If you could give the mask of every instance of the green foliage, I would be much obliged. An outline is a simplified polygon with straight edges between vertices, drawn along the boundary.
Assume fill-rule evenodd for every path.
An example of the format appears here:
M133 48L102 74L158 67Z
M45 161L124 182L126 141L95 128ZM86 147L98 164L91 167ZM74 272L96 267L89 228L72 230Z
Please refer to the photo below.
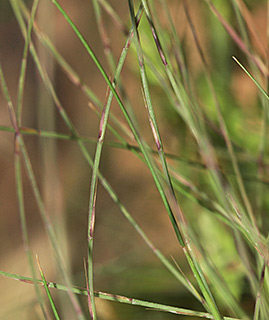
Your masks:
M166 1L128 1L128 20L120 18L108 0L93 0L93 10L97 23L94 36L98 33L104 48L103 53L95 54L95 42L89 43L70 12L56 0L51 0L68 35L75 36L76 44L82 47L102 78L99 86L107 87L102 99L82 80L83 76L74 71L46 33L39 27L36 12L38 0L34 1L31 12L23 1L9 0L25 41L19 76L16 103L9 91L1 61L0 76L2 90L12 126L0 125L0 129L15 135L15 156L16 186L23 240L31 272L31 278L0 271L3 276L34 284L37 297L44 319L50 314L45 296L40 293L40 285L44 286L55 317L86 319L106 318L97 303L97 299L138 306L153 310L166 311L158 314L159 319L170 319L171 313L180 318L190 317L216 319L267 319L269 315L268 246L268 112L268 62L256 48L253 33L254 26L249 25L249 17L237 1L170 2ZM34 165L25 142L30 135L37 137L39 142L46 137L54 143L43 150L43 162L49 164L48 175L56 176L60 170L55 163L58 156L56 144L60 139L76 145L76 152L81 154L85 167L91 169L91 179L80 172L78 179L85 179L76 186L83 187L90 181L87 219L82 217L85 234L81 240L87 252L87 261L82 271L82 261L76 265L85 289L74 288L70 269L66 264L64 248L70 235L64 227L66 218L56 221L45 197L40 190L39 184L47 184L35 172ZM33 231L28 225L24 199L27 195L23 182L22 162L41 218L53 250L60 284L46 281L41 269L42 281L37 280L32 257L30 236ZM27 88L28 54L32 57L40 82L65 125L66 135L57 128L53 131L25 128L23 124L24 98ZM73 115L74 109L68 112L60 96L60 88L51 80L46 61L36 48L34 38L48 50L51 60L88 103L94 113L98 115L96 139L82 136ZM120 211L126 221L121 223L110 216L108 226L119 248L111 252L113 262L106 267L96 260L96 247L105 252L105 216ZM134 158L122 158L119 164L108 159L107 170L115 180L106 179L100 169L101 159L121 155L121 149ZM115 50L111 44L119 42L112 37L108 21L121 32L122 47ZM255 86L251 102L239 98L246 78L250 89ZM169 301L159 302L169 290L178 295L177 307L173 307ZM197 12L203 12L207 27L204 34L200 33ZM52 297L50 288L66 292L68 301ZM115 256L126 246L134 256L134 260ZM122 319L127 318L116 306L108 317ZM253 4L245 2L253 9L269 6L269 1ZM135 175L129 167L130 159L140 168ZM133 320L137 314L147 320L147 314L134 308ZM243 64L233 56L236 49L245 60ZM149 190L138 193L148 177ZM114 287L124 291L124 287L128 288L123 295L113 294ZM183 32L177 17L177 12L185 20ZM98 292L103 283L110 293ZM106 196L114 203L105 208ZM123 170L125 180L116 185ZM87 146L90 142L95 153L93 157ZM77 214L72 214L72 223L77 224ZM124 192L128 194L129 203L125 205ZM75 235L68 244L78 243ZM150 222L138 220L147 215ZM119 109L113 109L113 98ZM86 121L82 113L77 119ZM141 294L143 299L136 299L136 294ZM75 203L71 196L68 202ZM126 33L126 22L130 27ZM160 291L159 297L153 294Z

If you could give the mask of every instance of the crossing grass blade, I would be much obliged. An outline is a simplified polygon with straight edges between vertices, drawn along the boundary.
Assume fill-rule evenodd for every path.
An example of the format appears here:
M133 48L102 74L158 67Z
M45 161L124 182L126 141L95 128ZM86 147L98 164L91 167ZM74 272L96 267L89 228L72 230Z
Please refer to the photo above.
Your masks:
M95 297L109 301L127 304L135 306L139 306L156 311L161 311L179 315L199 317L199 318L214 319L211 314L203 312L197 311L181 308L171 306L143 300L128 297L120 295L112 294L98 291L94 293ZM30 284L36 283L40 285L46 285L47 288L53 288L58 290L65 291L70 290L66 286L53 282L38 280L6 272L0 270L0 275L6 277ZM87 296L88 294L87 290L83 288L73 287L71 289L74 294L82 295ZM224 317L223 320L239 320L238 318L228 317Z
M21 224L24 247L25 248L29 266L33 278L36 278L36 273L33 260L29 238L28 230L25 213L24 196L22 176L22 172L21 155L19 143L18 138L15 138L15 148L14 152L15 160L15 174L17 194L19 211ZM23 98L25 82L25 77L27 66L27 59L29 48L33 23L37 8L39 0L35 0L33 3L27 29L27 35L25 41L18 84L18 88L16 116L18 125L21 123L21 118L23 102ZM35 284L35 289L40 307L44 316L46 317L46 312L44 304L43 298L38 287ZM11 99L8 92L5 81L3 72L1 69L1 82L3 87L5 87L4 92L5 97L9 104L12 105Z
M266 318L268 311L268 244L265 214L268 204L266 198L268 183L267 131L269 118L268 105L268 60L262 49L257 50L253 47L259 42L254 23L242 0L233 0L222 4L235 19L230 25L228 18L209 0L204 0L205 5L185 0L176 6L181 12L170 12L173 5L164 0L145 0L137 2L128 0L130 29L126 28L126 17L121 18L107 0L92 0L96 21L109 71L107 74L100 62L102 57L96 54L57 0L50 0L61 14L57 17L70 26L99 71L107 88L104 104L64 58L46 34L34 20L34 13L38 0L34 0L31 13L23 1L9 0L23 35L25 44L21 63L16 114L6 86L3 72L0 65L1 83L10 116L11 126L0 126L0 132L9 132L15 136L15 168L17 195L24 241L29 243L25 215L22 173L22 159L26 170L42 220L56 256L64 286L54 283L36 280L34 273L28 278L0 271L1 275L35 285L37 291L39 285L66 291L74 307L77 318L84 319L77 295L88 296L90 318L97 319L98 313L94 305L97 298L181 315L213 319L253 319ZM206 312L202 312L156 303L114 294L99 292L94 286L96 264L93 252L95 237L95 219L99 209L96 205L98 183L103 186L117 207L143 240L147 247L179 283L179 287L188 290ZM38 141L46 139L74 141L92 172L89 194L88 215L88 231L84 234L88 247L88 273L86 277L87 288L75 288L64 267L62 256L63 252L57 241L55 232L39 190L37 177L25 143L28 136L35 136ZM156 246L134 217L136 213L129 210L100 171L100 164L104 147L116 153L121 149L131 152L150 175L163 203L168 222L172 223L177 239L178 249L184 253L179 267L164 255ZM211 16L216 15L215 23L225 28L221 31L228 34L222 45L226 46L229 38L236 44L247 59L248 67L244 67L237 59L232 57L254 83L259 93L257 107L263 109L263 113L250 120L249 114L254 114L233 101L232 77L236 72L221 73L219 67L212 68L215 62L207 60L213 55L211 51L215 44L203 50L199 37L200 31L196 26L196 16L190 13L193 8L198 8L208 19L208 25L212 26ZM46 71L44 62L38 55L35 42L31 41L31 29L50 56L77 91L85 96L89 106L99 119L98 139L82 136L64 107L55 85ZM65 124L68 133L63 134L54 129L40 130L30 127L23 127L22 120L28 49L47 91ZM146 109L152 142L148 142L147 128L139 127L140 123L136 118L137 101L131 102L128 96L130 89L126 83L121 81L123 65L132 59L131 72L142 87L140 100ZM114 57L113 42L110 38L110 23L120 31L126 42L118 59ZM166 144L170 143L166 126L168 122L175 135L176 147L172 153L166 152ZM194 52L199 56L199 71L195 75L189 66ZM124 115L122 120L111 107L114 98ZM244 300L246 289L254 310L249 310ZM178 34L182 17L187 19L184 28L184 33ZM234 127L232 112L236 112L238 128ZM191 55L187 43L192 36L193 42ZM89 146L95 148L94 159L88 149ZM45 318L44 302L41 297L40 303ZM228 59L227 52L222 52L220 57ZM108 129L112 133L114 141L106 133ZM188 271L181 272L181 262ZM251 136L247 130L250 121ZM222 59L218 63L226 67ZM234 318L225 317L226 312ZM133 62L138 60L137 68ZM216 36L211 34L210 41ZM138 9L136 16L134 8Z
M33 170L29 155L22 137L20 133L18 123L16 119L15 111L11 100L8 91L5 81L4 76L1 65L0 66L0 70L1 84L8 106L11 122L15 130L16 136L16 142L18 145L15 150L19 147L21 153L25 164L27 174L32 186L33 191L40 213L42 219L45 227L47 229L48 233L52 246L54 250L57 261L59 267L63 278L68 285L69 282L69 278L67 274L63 265L63 260L60 249L58 245L55 233L49 217L47 214L42 198L40 194L35 176ZM75 296L69 290L70 299L75 309L78 313L78 318L83 320L84 318L83 314L77 301ZM21 189L19 184L19 191L18 189L21 206ZM18 172L19 174L18 168L16 168Z
M44 275L43 271L40 264L38 256L36 256L36 258L37 262L41 277L42 277L42 282L44 287L50 304L54 315L56 320L60 320L60 318L58 314L57 310L52 297L48 287L47 282Z
M117 204L125 216L134 227L144 240L153 252L162 262L169 271L189 290L193 293L196 298L201 299L198 293L191 288L189 286L176 269L160 251L156 249L152 243L146 235L128 212L104 177L99 173L99 178L103 185L110 195L111 197ZM39 71L42 79L47 88L51 94L54 100L56 107L58 108L61 115L66 123L72 134L72 139L78 140L78 144L86 160L91 167L93 166L93 161L88 151L83 142L79 137L78 133L68 116L60 102L48 77L46 73L41 66L34 47L35 46L31 45L30 49ZM29 168L31 168L31 166L27 161ZM20 21L22 19L17 19Z

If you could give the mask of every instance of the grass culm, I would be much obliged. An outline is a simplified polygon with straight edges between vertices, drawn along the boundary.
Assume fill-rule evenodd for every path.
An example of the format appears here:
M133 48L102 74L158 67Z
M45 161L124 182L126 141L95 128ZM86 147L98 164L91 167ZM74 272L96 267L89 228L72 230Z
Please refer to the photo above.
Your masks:
M114 2L107 0L78 1L36 0L31 1L9 0L3 5L1 27L3 49L0 55L1 110L2 118L0 126L3 155L1 162L3 168L2 221L3 265L0 269L4 307L0 312L2 319L88 319L228 319L269 319L268 241L268 179L269 58L269 1L232 0L228 1L152 0Z

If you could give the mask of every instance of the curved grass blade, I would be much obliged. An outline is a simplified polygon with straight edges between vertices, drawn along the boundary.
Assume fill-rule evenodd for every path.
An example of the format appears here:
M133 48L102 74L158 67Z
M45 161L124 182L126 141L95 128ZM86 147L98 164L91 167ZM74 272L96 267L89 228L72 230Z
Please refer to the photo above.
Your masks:
M118 103L129 125L145 159L150 170L158 190L160 194L166 209L171 219L175 231L178 239L181 245L184 246L184 242L180 231L176 221L174 217L170 206L163 189L155 170L154 166L150 158L144 143L141 138L132 121L121 100L101 65L91 49L79 31L66 13L56 0L51 0L57 7L71 27L77 35L80 40L90 56L93 60L103 76L106 82L110 88Z
M175 268L164 255L159 252L150 241L146 235L138 225L127 210L120 201L116 194L108 183L99 172L99 178L104 187L107 191L111 197L113 201L117 204L124 215L127 219L133 226L153 252L161 261L168 270L175 276L177 280L181 282L187 289L191 291L196 298L201 301L200 295L196 292L193 292L192 290L185 281ZM93 164L93 161L88 151L83 142L80 138L76 130L68 116L65 112L63 107L60 102L48 77L45 71L40 64L35 50L33 45L31 45L30 49L34 59L35 63L37 64L38 70L45 85L50 92L54 100L56 107L58 108L61 115L66 123L72 134L72 138L78 141L78 144L81 150L81 151L87 162L92 168Z
M214 318L218 319L222 319L212 294L208 286L202 271L193 253L189 241L188 245L183 247L183 250L190 266L193 273L201 290L208 305L207 307L213 314ZM150 26L152 30L153 36L158 50L162 61L165 68L168 69L168 64L161 46L156 30L154 26L152 18L146 2L142 0L144 7ZM132 6L132 2L133 1L129 0L129 5L133 22L134 24L134 20ZM143 60L141 60L141 48L137 48L140 52L139 57L140 55L140 68L143 64ZM138 40L138 35L137 38Z
M184 247L184 242L179 228L176 220L173 214L172 210L164 192L163 188L156 173L156 171L143 142L130 117L121 100L101 65L91 49L84 38L63 9L56 0L52 0L72 28L75 32L90 56L96 64L97 66L114 95L131 129L145 159L150 170L158 190L160 194L173 226L177 237L180 244ZM92 234L92 223L93 219L89 218L88 238L90 241ZM91 254L91 248L89 245L89 257ZM89 282L90 280L90 274L89 276Z
M221 205L224 209L223 213L226 212L230 215L229 220L234 221L235 217L233 213L234 209L234 206L230 204L230 200L227 202L226 194L233 202L236 197L230 189L227 183L223 178L216 160L213 147L208 139L204 124L200 122L199 118L202 119L204 118L202 114L198 117L194 114L197 110L199 112L198 108L192 110L191 103L195 103L193 101L189 101L188 96L183 87L182 84L176 82L172 72L168 64L165 69L172 88L175 92L170 94L170 91L165 91L175 109L182 117L191 131L198 143L201 155L210 173L211 183L215 190L214 191ZM249 224L248 219L244 222L238 221L236 222L240 230L246 237L251 245L264 257L263 247L264 237L254 230L255 239L251 239L249 229L252 229ZM174 94L178 102L176 102L169 96ZM159 83L165 83L165 79Z
M93 246L94 225L95 217L95 205L97 194L98 173L104 139L107 125L110 108L112 101L113 96L113 92L110 91L107 102L103 110L99 127L99 132L95 154L92 176L91 181L89 201L89 224L88 239L89 245L88 268L88 283L90 298L92 314L92 318L95 319L96 317L96 313L94 304L93 285L93 256L92 258ZM115 84L119 77L131 42L133 32L131 30L120 58L116 71L113 83L113 88L115 88ZM141 13L141 9L140 9L137 16Z

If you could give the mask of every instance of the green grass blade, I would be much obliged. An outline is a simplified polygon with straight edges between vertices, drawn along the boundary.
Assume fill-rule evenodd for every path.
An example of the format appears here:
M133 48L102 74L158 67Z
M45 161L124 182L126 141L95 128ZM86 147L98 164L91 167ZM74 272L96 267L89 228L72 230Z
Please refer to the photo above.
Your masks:
M54 315L56 320L60 320L60 318L59 316L55 305L49 290L46 279L45 278L44 274L39 261L38 256L36 256L36 258L37 262L41 277L42 277L42 281L45 288L46 293Z
M145 99L145 104L148 114L149 120L153 135L161 162L165 177L166 181L173 199L175 206L179 212L178 214L179 218L182 214L178 206L177 201L171 180L166 161L164 151L162 140L160 135L154 110L152 103L146 72L144 58L137 28L137 20L134 14L133 6L132 1L129 1L129 7L132 21L132 25L134 29L135 41L137 54L139 63L140 73L142 81L143 87L143 92ZM145 2L143 0L142 2L153 33L154 39L158 48L161 57L164 64L166 65L167 63L164 55L157 35L153 24L149 16L148 9ZM183 218L181 222L183 224Z
M129 31L129 30L121 20L119 16L115 10L112 7L108 1L104 0L99 0L98 2L101 4L104 9L113 20L113 21L118 28L124 35L128 35Z
M28 241L25 215L22 173L22 163L29 179L42 221L53 249L64 285L42 281L36 281L34 273L28 278L6 274L23 282L34 284L37 289L41 283L52 293L51 288L67 291L78 318L84 319L77 298L85 300L87 295L91 319L98 319L95 304L98 298L184 315L220 320L227 319L224 314L244 320L267 319L269 299L268 245L266 212L268 205L266 193L269 182L268 178L267 131L269 121L268 68L268 57L265 46L258 41L259 35L255 33L256 16L252 16L242 0L220 1L214 5L212 0L194 3L186 0L176 4L165 0L128 0L124 8L107 0L91 0L105 52L96 55L58 0L47 1L46 5L60 13L59 17L79 42L97 68L107 89L104 104L67 62L34 20L34 13L38 0L32 0L31 13L23 0L9 0L24 37L24 46L18 80L16 112L11 101L0 64L0 79L12 126L0 126L0 133L9 132L15 137L15 166L16 186L24 243ZM95 257L93 253L96 240L94 232L96 203L98 182L102 185L123 215L136 231L150 250L173 276L196 298L205 312L183 309L96 291L94 277ZM75 144L92 170L88 209L88 238L84 238L88 246L88 259L86 281L86 288L74 288L62 262L63 252L57 241L54 227L47 213L27 149L26 137L31 135L42 144L47 138L58 144L57 139L67 140L63 144ZM136 160L148 173L164 206L159 207L169 217L184 255L179 267L160 252L139 225L99 170L104 147L116 148L111 151L113 157L121 149L132 152ZM62 103L56 87L46 70L47 64L38 53L30 36L34 31L39 45L43 45L62 74L71 81L76 92L85 96L92 111L100 118L98 138L94 139L80 135ZM49 131L21 127L22 114L27 63L30 52L42 82L36 86L44 87L60 115L60 123L64 123L63 134L48 125ZM239 47L250 65L250 72L233 57L258 88L244 106L243 96L236 98L245 89L235 69L226 68L229 58L229 46L234 43ZM138 100L143 97L150 126L140 128L135 116L140 107ZM118 61L113 55L123 39L113 39L114 27L124 36L126 44ZM196 32L194 25L206 18L209 22ZM129 4L130 15L122 17L113 10L112 5L122 14ZM106 57L110 70L108 74L100 62L102 57ZM136 82L134 87L124 80L128 72ZM244 300L246 289L252 309L246 309ZM162 123L158 123L155 113L159 107ZM136 54L139 64L134 72L133 59ZM142 95L136 100L139 82L142 87ZM94 160L88 150L90 146L96 149ZM180 155L165 153L166 146L173 150ZM129 34L126 26L126 18L132 21ZM151 144L143 141L148 139L148 129L151 129ZM112 271L109 266L101 269L100 277L108 270ZM261 4L252 3L249 8L260 8ZM141 10L140 16L136 18L134 8ZM144 124L144 112L137 118ZM212 34L207 26L217 27ZM113 97L117 109L111 108ZM129 103L129 94L134 100L133 105ZM126 58L126 70L121 71ZM269 0L267 0L267 13L269 13ZM107 128L114 135L108 134L106 139ZM267 21L268 40L269 36L269 22ZM118 105L123 115L118 114ZM135 42L128 51L134 37ZM143 14L145 19L139 23ZM192 21L190 11L194 13ZM252 103L253 108L246 108Z
M50 82L45 72L39 63L35 50L33 46L31 46L31 52L37 65L39 71L41 76L47 88L51 93L53 98L56 105L59 109L60 113L67 124L72 133L72 137L78 140L79 146L85 158L91 167L93 166L93 162L90 156L88 151L84 145L82 141L79 140L79 136L71 121L68 117L58 99L53 87ZM153 251L172 274L188 288L188 284L185 283L185 281L167 259L157 251ZM103 185L110 195L114 201L118 204L119 200L112 188L108 184L99 173L99 178ZM127 211L123 206L119 206L125 216ZM141 230L138 225L134 225L135 228L141 235L140 230ZM194 293L195 296L199 298L198 293ZM144 239L148 245L149 241L145 240L145 236L144 238ZM150 249L154 248L152 244ZM128 220L128 216L127 217Z
M1 83L4 94L7 100L8 106L11 122L15 130L17 137L17 141L26 167L26 171L28 175L33 191L40 213L44 225L46 229L56 256L57 261L63 278L68 285L70 283L69 279L67 275L63 266L63 260L60 249L57 242L56 236L42 200L35 177L30 159L26 148L23 140L20 133L13 105L10 98L7 88L5 84L4 78L1 65L0 66L0 71ZM71 291L69 291L71 302L73 303L75 310L77 310L79 315L79 319L84 319L83 315L77 300L76 302L76 297L72 295Z
M187 248L183 248L186 257L194 275L203 294L208 305L209 310L212 312L213 316L217 319L222 319L215 302L213 297L207 284L204 276L199 264L193 254L192 255L190 254L191 250L190 244ZM161 47L151 16L147 16L150 23L151 28L153 32L153 36L161 58L166 69L168 65ZM143 60L141 58L141 54L143 53L140 53L140 68L143 64ZM148 15L150 14L149 10L145 7L146 14ZM132 2L129 0L129 5L132 9L131 4ZM133 16L132 11L130 8L131 12L131 16ZM138 48L139 51L142 48ZM134 24L134 19L133 22ZM137 38L138 40L138 35Z
M24 92L25 80L27 64L27 58L29 49L29 45L31 40L31 34L35 16L39 0L35 0L32 7L31 14L30 18L28 22L27 33L25 40L25 41L22 60L21 64L21 68L19 78L18 92L17 103L17 119L19 126L21 125L21 121L23 102L23 96ZM10 1L13 2L13 8L14 6L14 0Z
M236 32L231 26L224 18L214 5L211 0L204 0L208 5L210 9L212 12L223 26L227 32L240 49L249 57L261 72L263 75L267 76L268 72L263 62L255 56L248 50L247 46L244 42L239 36Z
M267 93L255 79L248 71L238 60L237 58L233 56L232 59L233 57L233 59L242 69L254 83L256 86L267 100L269 100L269 95ZM269 110L266 111L269 113Z
M21 137L18 129L16 117L14 109L5 80L2 68L0 63L0 80L3 93L8 105L9 112L11 120L14 126L15 140L15 148L14 152L15 156L15 170L16 186L18 202L19 210L22 232L24 246L28 260L29 268L34 279L36 278L36 274L31 250L30 249L30 245L26 220L24 203L22 178L21 171L21 162L20 141ZM46 319L46 311L44 306L44 302L41 294L39 289L35 284L35 289L37 296L37 298L44 316Z
M17 192L19 208L21 223L23 238L24 245L26 252L30 269L32 274L35 279L36 275L32 254L30 249L30 245L26 220L23 195L23 190L21 160L19 146L19 141L20 137L18 135L15 142L15 161L16 183ZM27 33L24 46L23 55L21 63L21 67L20 71L18 88L17 103L17 112L16 116L18 125L20 126L21 122L22 109L23 105L23 98L25 83L25 79L27 64L27 59L29 50L29 46L31 39L31 34L34 21L39 1L40 0L34 0L31 11L31 14L28 22ZM38 287L35 285L36 294L44 316L46 319L46 313L42 296Z
M82 91L85 96L91 100L94 105L98 107L100 111L103 107L103 105L99 99L95 94L79 76L74 70L66 61L56 48L47 35L42 32L36 22L34 25L34 30L40 41L52 54L57 62L61 67L66 74L70 81ZM125 126L121 125L118 119L114 114L110 112L110 118L125 135L132 137L132 135L129 130ZM19 1L19 4L24 15L27 19L30 16L27 9L22 1Z
M96 317L96 313L94 304L93 283L93 256L92 258L93 246L94 225L95 217L95 205L97 193L97 186L98 180L97 180L101 156L103 145L108 119L111 103L112 103L113 93L114 92L110 91L106 104L103 110L99 127L99 132L95 154L91 182L89 202L89 215L88 222L89 220L88 238L89 244L88 267L88 284L90 296L92 314L92 318L95 319ZM120 58L116 71L113 83L114 88L117 82L125 60L127 55L128 49L129 48L132 36L132 30L131 30ZM100 18L97 13L97 17Z
M100 7L99 5L99 1L97 0L92 0L92 2L96 19L97 23L97 28L98 26L100 36L103 44L104 49L104 53L107 59L108 64L110 68L110 71L114 73L115 71L116 66L114 58L112 52L111 48L110 41L108 34L104 25Z
M86 160L90 166L93 166L93 162L86 147L84 146L83 142L79 140L79 136L71 121L68 116L65 112L54 90L46 73L40 64L33 45L30 48L32 54L35 62L36 63L42 79L44 82L47 88L50 92L59 111L64 120L71 131L74 139L78 139L78 144ZM177 279L183 283L187 288L188 286L177 271L163 255L157 255L159 259L163 258L162 263L171 271L173 275L176 275ZM119 200L117 196L113 190L99 173L99 177L103 185L110 195L114 201L118 204ZM123 212L124 216L127 211L125 212L122 205L120 208ZM134 224L135 229L139 232L140 229ZM197 297L197 293L193 294Z
M38 188L37 182L35 177L30 159L24 143L22 140L21 147L22 153L27 171L28 176L32 186L35 197L44 225L46 229L55 253L56 259L61 275L69 287L70 285L70 280L68 274L66 273L63 261L64 261L54 230L48 215L47 214L43 201ZM77 314L79 319L84 319L84 315L76 298L71 291L68 291L69 296L72 303Z
M203 312L180 308L147 301L127 297L108 293L100 292L94 292L95 296L102 299L126 304L139 306L147 308L158 311L162 311L169 312L175 314L187 316L192 316L215 320L214 319L211 314ZM40 285L44 284L42 280L35 280L31 278L18 275L6 272L0 270L0 275L13 279L18 280L25 283L32 284L35 282ZM49 282L45 281L48 288L54 288L58 290L65 291L69 290L66 286L58 284L54 282ZM73 293L80 295L88 296L87 290L83 288L73 287L71 289ZM240 319L229 317L224 317L223 320L238 320Z
M204 54L201 46L199 42L198 36L193 23L190 16L186 0L183 1L185 11L193 36L199 54L202 61L204 72L206 76L209 88L212 94L213 99L220 126L220 129L224 138L231 160L235 174L237 182L241 195L249 216L252 222L252 223L256 228L256 223L253 212L244 184L239 168L238 162L235 154L233 145L231 141L229 133L223 116L221 110L220 106L213 84L209 71L208 72L209 68Z
M137 141L145 159L150 170L158 190L168 213L177 237L181 245L184 246L184 242L176 220L172 212L171 208L159 179L154 168L154 166L151 160L144 144L130 117L121 100L101 65L86 41L75 26L71 20L56 0L53 1L59 10L75 32L85 48L94 61L114 95L133 133L136 140Z
M256 298L254 311L253 320L257 320L261 317L259 317L261 310L261 297L264 281L266 266L264 263L261 273L260 280L260 287L257 293L257 297Z

